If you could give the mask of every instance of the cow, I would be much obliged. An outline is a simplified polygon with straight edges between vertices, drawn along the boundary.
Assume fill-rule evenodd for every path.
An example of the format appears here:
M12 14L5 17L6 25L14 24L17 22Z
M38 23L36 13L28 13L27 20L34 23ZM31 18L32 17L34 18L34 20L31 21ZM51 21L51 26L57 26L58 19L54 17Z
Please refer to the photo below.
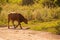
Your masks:
M21 22L25 22L23 23L28 24L28 21L22 14L18 13L12 13L8 14L8 30L10 27L9 28L9 23L11 20L14 27L15 30L20 24L20 26L21 30L22 29ZM15 26L14 21L17 21L18 23L19 24Z

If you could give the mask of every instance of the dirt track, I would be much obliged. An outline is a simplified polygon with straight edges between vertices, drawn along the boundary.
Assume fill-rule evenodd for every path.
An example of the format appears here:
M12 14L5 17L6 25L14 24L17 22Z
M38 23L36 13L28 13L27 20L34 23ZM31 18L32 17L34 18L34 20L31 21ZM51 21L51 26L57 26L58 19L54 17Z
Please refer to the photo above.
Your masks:
M0 40L60 40L60 35L55 35L48 32L35 31L29 30L24 30L12 29L7 29L5 26L4 28L0 28Z

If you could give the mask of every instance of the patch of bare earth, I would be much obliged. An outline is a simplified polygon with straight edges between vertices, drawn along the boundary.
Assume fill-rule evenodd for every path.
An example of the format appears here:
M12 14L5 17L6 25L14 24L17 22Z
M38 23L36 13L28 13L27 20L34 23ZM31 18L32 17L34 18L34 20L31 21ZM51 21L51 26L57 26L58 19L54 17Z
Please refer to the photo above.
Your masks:
M10 29L3 27L5 28L0 28L0 40L60 40L60 35L56 35L48 32L37 31L27 30L22 30L24 29L20 30L14 29Z

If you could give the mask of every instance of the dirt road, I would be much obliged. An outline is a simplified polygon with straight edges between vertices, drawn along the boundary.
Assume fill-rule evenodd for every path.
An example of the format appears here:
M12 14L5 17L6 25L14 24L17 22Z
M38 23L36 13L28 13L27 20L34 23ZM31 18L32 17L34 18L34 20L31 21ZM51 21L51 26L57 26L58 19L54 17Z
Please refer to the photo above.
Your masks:
M60 35L55 35L51 33L47 32L36 31L28 30L24 30L12 29L7 29L5 26L4 28L0 28L0 40L60 40Z

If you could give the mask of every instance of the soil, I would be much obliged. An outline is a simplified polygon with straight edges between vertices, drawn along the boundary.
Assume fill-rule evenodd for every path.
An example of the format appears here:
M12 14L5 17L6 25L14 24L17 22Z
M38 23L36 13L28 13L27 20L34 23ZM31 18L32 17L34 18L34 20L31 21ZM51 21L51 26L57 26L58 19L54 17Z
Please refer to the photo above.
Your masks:
M24 29L9 29L6 27L1 27L0 30L0 40L60 40L60 35L53 34L49 32L39 31L30 30Z

